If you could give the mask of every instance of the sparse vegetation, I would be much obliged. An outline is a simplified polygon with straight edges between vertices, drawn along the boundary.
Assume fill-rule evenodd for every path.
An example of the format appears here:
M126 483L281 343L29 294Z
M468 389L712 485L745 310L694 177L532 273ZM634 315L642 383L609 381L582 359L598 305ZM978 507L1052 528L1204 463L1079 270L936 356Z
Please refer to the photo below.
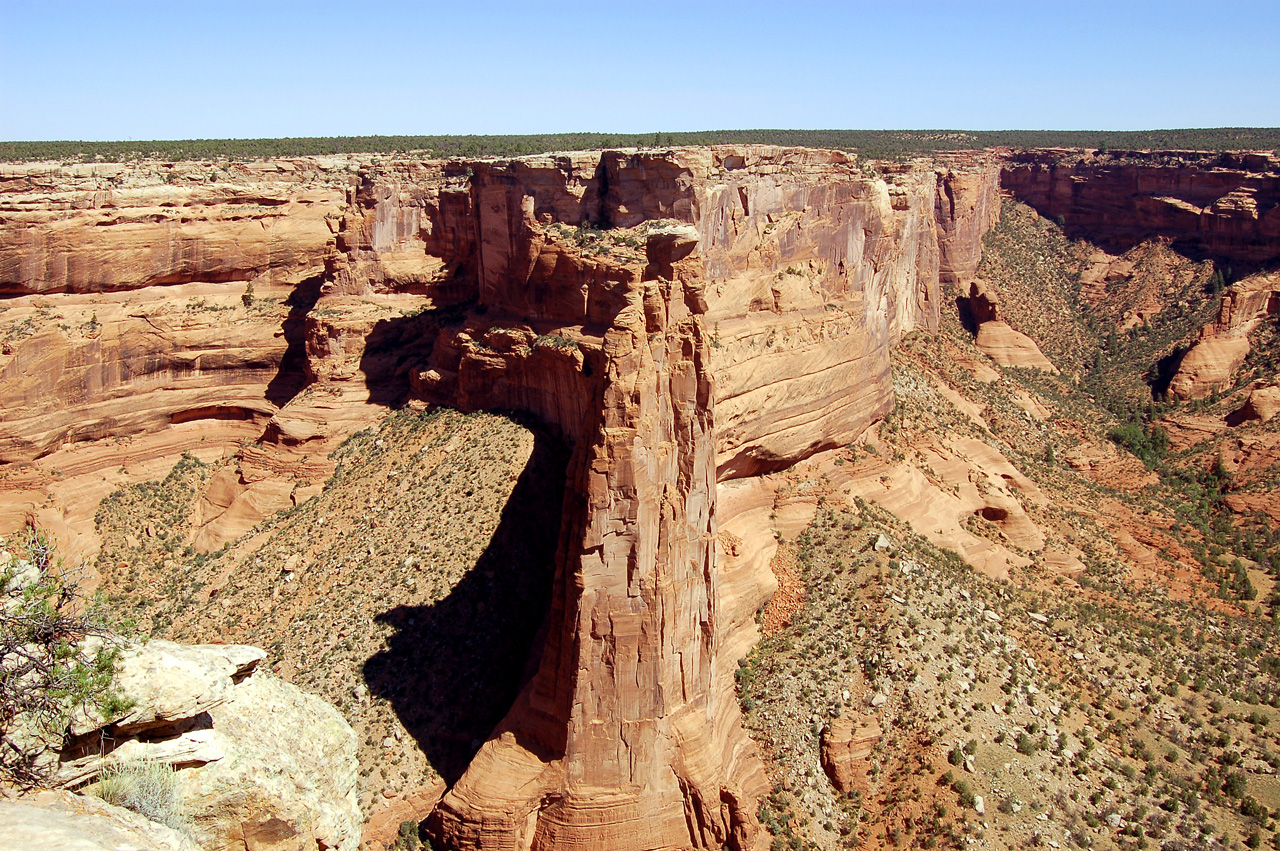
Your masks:
M156 822L177 830L184 830L186 826L180 781L173 767L163 762L142 759L129 761L119 761L108 764L90 790L108 803L128 809Z
M53 545L44 531L30 527L10 541L0 540L0 551L5 558L0 567L0 781L27 787L49 782L50 764L40 759L45 746L59 743L70 718L78 711L108 716L127 708L128 702L117 692L115 674L119 650L108 623L107 613L99 601L87 601L80 593L76 578L55 555Z

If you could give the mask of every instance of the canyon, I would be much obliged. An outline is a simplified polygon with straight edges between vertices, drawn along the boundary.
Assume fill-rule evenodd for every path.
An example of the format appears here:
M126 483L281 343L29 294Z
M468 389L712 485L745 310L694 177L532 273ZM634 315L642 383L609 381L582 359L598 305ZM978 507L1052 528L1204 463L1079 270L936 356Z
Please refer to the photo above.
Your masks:
M895 500L932 504L928 537L986 574L1006 579L1042 551L1066 574L1079 570L1081 553L1047 539L1021 506L1037 500L1035 485L985 442L938 437L928 461L960 484L940 490L921 466L848 479L831 453L868 441L895 408L893 353L906 339L936 335L961 300L977 323L976 346L999 366L1059 371L1032 338L1010 326L1003 297L978 277L984 242L1009 195L1118 253L1154 235L1197 257L1234 261L1243 272L1275 261L1280 243L1280 164L1271 156L989 151L871 164L837 151L747 145L548 154L511 159L427 161L393 157L314 157L256 163L0 164L0 411L0 534L36 524L54 533L71 559L93 557L102 544L94 516L109 493L162 477L184 456L226 463L196 496L197 515L185 547L211 555L322 491L343 442L403 405L525 413L565 448L568 458L547 615L513 706L422 818L432 839L454 849L767 847L758 813L772 786L734 689L738 666L759 638L756 614L776 590L768 515L777 476L812 458L828 478L894 511ZM1275 277L1258 274L1230 290L1218 321L1186 356L1170 392L1198 398L1228 386L1248 354L1247 336L1277 312ZM1001 529L995 545L960 527L951 516L977 515ZM863 760L871 745L845 722L846 750ZM1219 339L1245 340L1244 351L1213 354ZM1025 415L1044 419L1048 409L1028 395ZM857 772L841 763L842 792ZM1255 408L1270 412L1262 387Z

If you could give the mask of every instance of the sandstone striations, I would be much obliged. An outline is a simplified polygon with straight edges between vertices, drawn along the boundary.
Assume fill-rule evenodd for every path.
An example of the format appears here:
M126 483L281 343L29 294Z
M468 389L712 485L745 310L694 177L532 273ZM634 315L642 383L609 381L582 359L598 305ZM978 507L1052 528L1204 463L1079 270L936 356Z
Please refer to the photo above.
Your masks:
M335 441L410 396L467 410L516 409L536 415L572 447L551 609L532 680L429 820L433 834L451 847L748 848L761 840L755 805L767 785L733 692L733 669L768 585L741 578L755 559L718 561L717 481L779 469L822 449L848 444L892 407L888 350L905 332L939 327L939 280L967 280L992 217L996 170L988 160L893 166L881 177L839 152L738 147L559 155L464 163L385 161L363 164L352 181L335 166L309 161L240 177L273 186L196 187L192 176L149 182L122 170L73 178L122 183L120 190L67 199L40 183L36 170L7 174L10 208L0 235L0 271L18 313L7 318L4 451L27 472L9 484L9 526L50 510L92 550L91 508L128 470L185 451L236 452L240 464L212 478L200 497L198 550L213 550L280 506L306 499ZM131 435L122 452L84 450ZM70 458L79 491L65 485ZM168 246L146 255L142 243Z
M1280 160L1268 154L1212 154L1191 152L1114 151L1104 154L1062 150L1037 150L1013 153L1002 166L1001 187L1045 216L1062 219L1068 229L1102 244L1126 249L1150 237L1163 236L1190 253L1250 264L1263 264L1280 257Z

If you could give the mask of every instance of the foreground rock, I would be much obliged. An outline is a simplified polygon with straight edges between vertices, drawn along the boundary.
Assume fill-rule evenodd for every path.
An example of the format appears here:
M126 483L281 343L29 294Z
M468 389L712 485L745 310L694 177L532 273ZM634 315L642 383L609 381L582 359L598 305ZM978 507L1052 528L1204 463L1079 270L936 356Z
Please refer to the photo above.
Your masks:
M357 800L358 771L355 736L350 726L332 706L271 675L256 674L234 688L234 699L210 711L212 728L226 748L225 758L180 771L189 833L206 849L271 848L352 850L360 844L362 819Z
M19 800L0 800L0 851L155 851L200 851L200 847L184 834L125 809L111 805L95 797L62 792L47 791Z
M130 710L105 721L79 716L71 727L78 744L60 755L59 782L68 787L81 787L112 765L125 768L140 761L167 763L176 769L186 830L206 849L338 849L352 851L360 844L362 818L357 801L356 736L339 713L322 700L255 668L266 653L257 648L235 645L182 645L155 639L126 651L120 664L121 690L136 702Z

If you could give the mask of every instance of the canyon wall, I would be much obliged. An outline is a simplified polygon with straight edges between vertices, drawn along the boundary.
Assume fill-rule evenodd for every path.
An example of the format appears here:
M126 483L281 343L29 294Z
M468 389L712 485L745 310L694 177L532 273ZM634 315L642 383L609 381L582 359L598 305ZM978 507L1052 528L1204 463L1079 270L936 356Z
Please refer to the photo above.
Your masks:
M240 453L240 480L220 483L218 520L194 543L211 549L281 501L305 498L335 441L408 396L470 410L516 408L536 415L573 447L546 642L532 680L429 821L437 839L459 848L591 847L609 849L755 846L762 838L754 812L766 778L741 725L732 670L768 583L726 582L717 559L717 481L779 469L824 448L849 443L893 406L888 350L904 333L938 327L941 280L966 281L980 257L980 238L995 216L995 169L987 158L866 168L839 151L738 147L567 154L474 162L308 161L226 177L206 163L147 176L111 165L108 175L5 170L0 243L0 289L12 294L4 326L2 446L15 473L6 481L4 524L55 516L69 529L83 529L94 503L135 464L201 448ZM68 200L49 186L61 179L84 182Z
M999 177L1002 188L1046 216L1063 219L1069 234L1084 236L1098 243L1124 250L1147 238L1164 237L1189 254L1255 267L1280 258L1280 159L1268 154L1210 154L1191 152L1118 151L1099 153L1059 150L1034 150L1009 154Z

